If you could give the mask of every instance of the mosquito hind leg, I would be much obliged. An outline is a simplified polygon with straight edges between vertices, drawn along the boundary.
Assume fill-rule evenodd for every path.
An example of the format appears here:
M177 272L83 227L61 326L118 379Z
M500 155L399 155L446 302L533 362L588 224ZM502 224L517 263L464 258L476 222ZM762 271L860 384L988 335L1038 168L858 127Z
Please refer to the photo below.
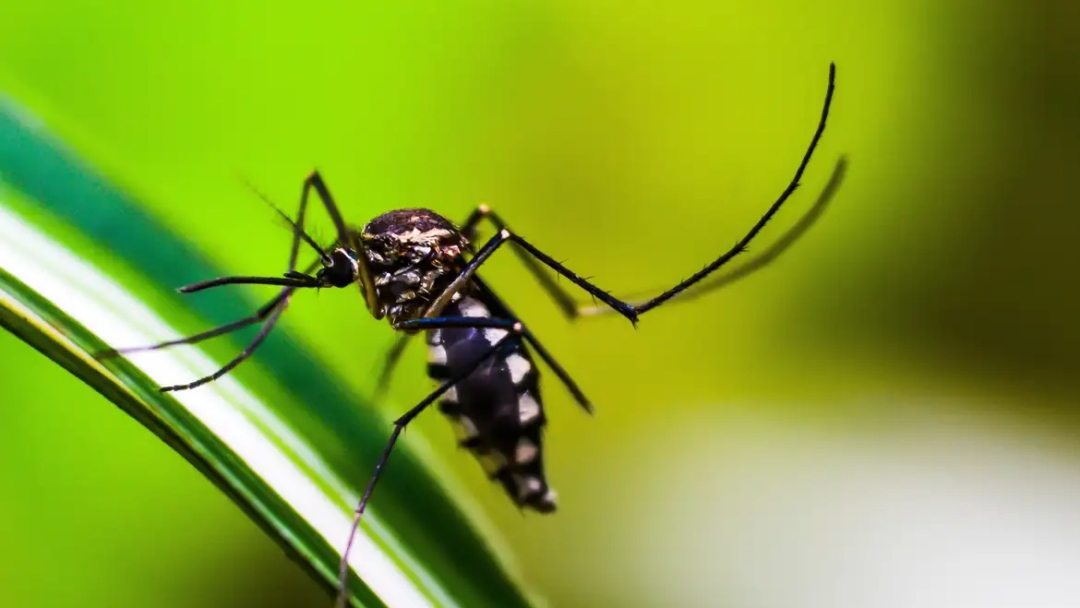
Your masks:
M406 334L398 337L384 357L382 366L378 374L378 379L373 393L376 401L380 400L387 390L400 359L413 335ZM476 235L476 230L481 221L488 219L498 228L503 228L504 224L501 219L494 215L489 206L481 204L473 211L461 226L461 233L470 242L474 240ZM526 266L545 286L549 284L559 295L554 297L560 303L560 307L565 308L560 301L568 301L574 306L568 294L562 291L560 286L550 281L550 277L544 273L531 257L523 256L522 259Z
M447 289L446 300L470 280L480 266L505 242L512 242L535 260L553 270L631 321L635 326L640 315L670 300L701 281L744 252L749 245L795 191L825 129L835 86L835 64L830 64L828 87L819 122L808 147L792 179L780 195L753 227L734 245L701 270L655 297L636 305L619 299L578 275L516 234L504 227L481 248ZM429 309L436 314L445 304L442 294ZM565 311L576 311L577 305L570 300ZM481 215L490 214L490 209L486 213L482 207L476 213ZM541 268L538 276L545 276Z
M586 412L592 414L594 410L590 401L562 365L558 363L550 353L539 341L529 329L527 324L523 324L524 340L533 347L537 354L561 381L577 402ZM505 303L478 275L474 275L474 280L478 286L498 309L493 311L495 315L521 322L521 320Z
M379 479L400 435L408 424L447 391L470 375L486 361L509 345L521 339L520 323L511 322L507 325L496 319L470 318L454 318L452 322L465 322L472 321L476 326L491 327L493 323L498 323L500 327L505 325L509 331L462 372L449 379L394 422L393 429L356 509L345 548L342 553L339 569L337 607L345 608L348 600L348 574L349 568L348 557L363 514ZM440 319L419 319L426 322L426 327L449 326L439 324Z
M576 320L580 315L580 306L569 293L550 276L532 256L516 247L514 251L516 256L542 288L555 303L566 318L571 321ZM487 220L498 230L510 229L506 222L493 210L486 204L480 204L469 216L463 224L461 230L464 236L471 240L475 234L476 229L482 221Z
M405 334L398 337L394 343L384 356L374 391L374 397L377 403L385 395L401 357L414 335L410 334ZM487 217L491 210L485 205L480 205L470 215L462 225L461 232L471 242L475 237L475 231L480 221ZM527 263L535 267L535 262L530 258Z
M691 301L720 289L751 275L773 262L805 235L810 229L823 215L843 180L847 167L847 158L841 157L836 164L832 175L813 206L803 214L799 221L768 247L755 255L743 265L712 280L702 283L670 300L670 303ZM578 313L582 316L598 316L615 312L610 307L592 306L578 308ZM636 307L642 306L648 300L635 300L630 303Z

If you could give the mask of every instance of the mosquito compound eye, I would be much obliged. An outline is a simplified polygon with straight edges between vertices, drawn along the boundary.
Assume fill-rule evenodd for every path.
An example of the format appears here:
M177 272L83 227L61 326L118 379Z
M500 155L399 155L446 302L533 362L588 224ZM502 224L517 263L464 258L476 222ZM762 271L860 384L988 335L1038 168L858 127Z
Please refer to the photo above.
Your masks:
M358 263L353 255L343 249L336 249L330 255L330 264L319 270L316 276L321 280L334 287L345 287L351 284L356 280L359 273Z

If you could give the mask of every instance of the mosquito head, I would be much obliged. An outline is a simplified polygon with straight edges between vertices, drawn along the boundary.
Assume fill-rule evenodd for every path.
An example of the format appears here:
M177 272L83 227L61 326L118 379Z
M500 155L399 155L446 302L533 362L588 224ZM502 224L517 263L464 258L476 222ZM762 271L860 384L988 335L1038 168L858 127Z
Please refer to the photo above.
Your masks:
M466 239L450 221L428 209L406 209L389 212L371 220L360 233L364 260L370 270L375 289L378 309L371 311L378 317L387 316L392 323L421 316L428 302L435 298L452 279L460 264L460 255L467 245Z
M359 259L353 250L342 247L337 247L327 253L323 262L324 266L316 272L316 278L324 285L330 287L345 287L357 281L360 276Z

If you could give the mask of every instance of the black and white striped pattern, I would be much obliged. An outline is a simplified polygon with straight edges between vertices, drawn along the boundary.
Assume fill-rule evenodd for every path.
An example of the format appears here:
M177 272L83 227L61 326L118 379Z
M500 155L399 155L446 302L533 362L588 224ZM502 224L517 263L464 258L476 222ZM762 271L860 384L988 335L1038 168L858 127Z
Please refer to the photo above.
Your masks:
M539 388L539 374L525 345L519 342L491 358L465 379L444 393L438 407L454 426L460 445L470 450L492 480L500 482L512 500L520 506L546 513L555 511L555 493L548 485L544 474L542 436L545 419ZM429 357L428 372L431 379L441 383L470 368L476 360L507 334L506 329L446 328L429 331L427 337ZM462 296L451 302L443 314L448 316L491 318L490 307L477 296Z

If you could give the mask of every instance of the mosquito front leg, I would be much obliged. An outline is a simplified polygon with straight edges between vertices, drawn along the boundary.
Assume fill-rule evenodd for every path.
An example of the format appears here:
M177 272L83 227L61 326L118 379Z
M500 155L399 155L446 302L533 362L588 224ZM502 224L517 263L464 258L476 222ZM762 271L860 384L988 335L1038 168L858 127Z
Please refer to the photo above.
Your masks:
M96 354L94 358L103 359L139 352L154 350L182 344L194 344L217 336L226 334L259 322L265 320L272 311L291 295L292 289L286 288L264 305L253 315L230 323L225 324L204 332L187 337L146 346L102 351Z
M162 387L163 392L191 389L216 379L229 372L246 359L254 352L273 328L297 288L321 287L320 281L309 274L317 267L328 262L328 255L305 233L304 226L309 186L305 185L295 222L256 189L257 194L291 225L293 231L287 272L281 277L238 276L217 278L183 286L177 290L183 293L191 293L224 285L241 284L275 285L284 287L279 293L253 315L188 337L147 346L104 351L95 356L100 359L112 357L119 354L158 349L181 344L192 344L262 322L263 326L255 337L241 353L216 372L188 384ZM319 254L320 259L307 267L304 272L295 271L300 241L305 242ZM311 180L310 176L305 184Z
M310 173L304 182L302 190L301 201L302 208L306 205L310 192L313 188L324 206L334 225L340 247L356 248L359 255L364 257L363 246L359 239L353 239L346 225L338 207L319 172L315 170ZM368 265L362 262L357 268L359 275L358 284L369 310L374 312L378 310L378 298Z

